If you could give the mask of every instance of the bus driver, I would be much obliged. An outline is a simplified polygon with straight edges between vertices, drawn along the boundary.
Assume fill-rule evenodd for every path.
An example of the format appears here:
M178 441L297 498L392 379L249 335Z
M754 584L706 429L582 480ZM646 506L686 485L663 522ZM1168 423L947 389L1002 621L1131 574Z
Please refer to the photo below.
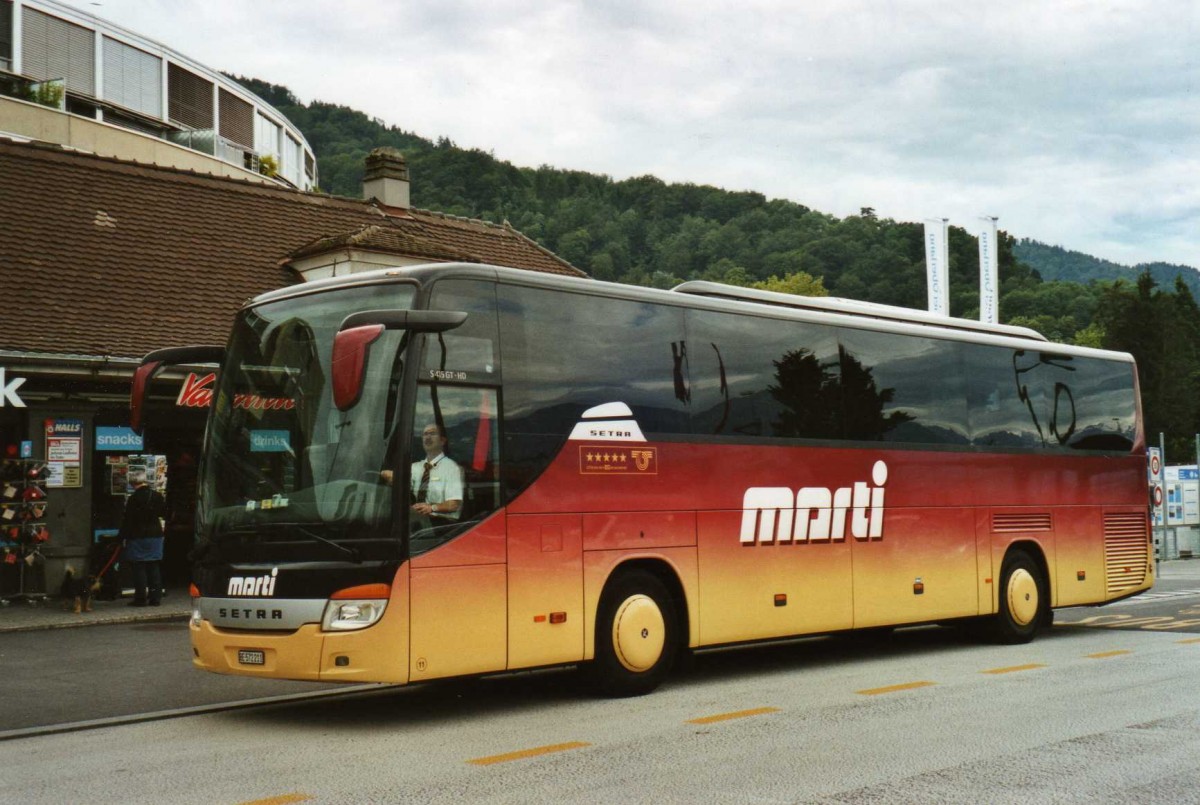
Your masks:
M415 462L411 469L411 488L414 502L411 507L412 512L419 517L428 518L433 522L458 520L463 497L463 472L459 465L444 453L447 440L444 429L435 422L424 427L422 434L422 446L426 455L424 461Z
M413 463L410 471L412 500L411 511L417 521L417 525L427 527L437 521L453 521L459 519L463 494L463 473L461 467L444 453L447 439L444 429L434 422L424 428L422 434L422 446L426 455L424 460ZM390 486L393 482L392 470L384 470L379 473L381 481Z

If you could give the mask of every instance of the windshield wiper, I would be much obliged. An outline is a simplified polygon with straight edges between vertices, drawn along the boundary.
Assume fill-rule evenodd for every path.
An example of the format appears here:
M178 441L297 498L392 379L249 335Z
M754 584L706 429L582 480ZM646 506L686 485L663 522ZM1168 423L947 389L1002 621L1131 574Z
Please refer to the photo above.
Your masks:
M362 563L361 555L358 550L344 545L326 537L296 522L273 522L259 524L253 527L231 529L222 533L227 536L243 536L255 534L269 530L290 529L310 539L330 546L347 555L356 563Z
M329 545L346 554L355 562L361 564L362 560L358 550L342 544L326 537L314 531L309 530L300 524L295 523L293 524L280 524L283 525L291 525L300 533L316 541Z

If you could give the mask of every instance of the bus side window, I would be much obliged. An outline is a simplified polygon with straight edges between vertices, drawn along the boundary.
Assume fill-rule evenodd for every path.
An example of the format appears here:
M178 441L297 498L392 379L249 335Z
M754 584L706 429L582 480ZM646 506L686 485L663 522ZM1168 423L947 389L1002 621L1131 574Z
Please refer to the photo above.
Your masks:
M468 313L468 318L461 326L445 333L433 334L426 337L420 376L421 380L446 380L464 382L498 383L500 378L498 358L498 341L495 286L490 283L466 280L447 279L436 282L430 305L435 309L463 311Z
M561 451L581 415L594 406L614 402L626 403L647 438L688 433L690 397L683 311L679 308L636 301L502 284L497 289L504 376L505 493L510 500L536 479Z
M960 345L954 341L920 337L898 339L891 334L845 328L840 333L842 368L842 397L845 437L850 440L881 441L916 444L964 445L968 443L968 419L960 360Z
M1069 381L1059 380L1059 400L1065 396L1062 385L1070 389L1074 407L1076 429L1067 440L1067 446L1073 449L1127 452L1133 448L1136 432L1136 406L1133 391L1133 365L1109 362L1091 358L1076 358L1074 362L1076 371ZM1065 417L1059 412L1055 428L1062 434Z
M693 431L698 434L728 436L736 439L781 437L832 440L841 436L838 348L835 330L827 326L691 309L687 314Z
M465 499L463 519L481 519L500 506L498 447L497 404L495 392L487 389L472 390L477 392L476 416L472 423L474 430L467 429L463 454L466 461L463 466Z
M972 344L964 344L963 349L963 367L970 367L966 375L968 410L972 443L978 447L1040 447L1044 441L1038 426L1044 431L1045 425L1040 422L1043 408L1041 386L1029 378L1028 363L1008 347Z

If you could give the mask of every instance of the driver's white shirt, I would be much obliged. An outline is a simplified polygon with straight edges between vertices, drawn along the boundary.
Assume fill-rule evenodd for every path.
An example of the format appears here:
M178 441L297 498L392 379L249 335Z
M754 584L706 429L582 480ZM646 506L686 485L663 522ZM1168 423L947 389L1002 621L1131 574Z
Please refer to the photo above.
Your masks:
M463 501L463 473L461 467L454 461L443 454L431 458L413 463L411 470L411 490L414 502L416 502L426 461L432 463L426 497L426 502L436 504L448 501ZM451 519L459 519L461 508L460 504L460 510L453 512L436 512L435 516Z

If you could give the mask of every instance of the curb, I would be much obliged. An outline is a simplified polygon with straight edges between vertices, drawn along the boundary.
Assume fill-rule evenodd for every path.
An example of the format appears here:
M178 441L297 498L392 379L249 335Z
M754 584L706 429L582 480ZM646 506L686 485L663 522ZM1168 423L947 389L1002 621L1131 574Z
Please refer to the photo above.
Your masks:
M280 695L233 702L207 704L148 713L115 716L76 722L13 729L0 732L0 742L19 739L75 732L178 718L338 697L350 697L355 695L402 687L383 683L363 683L339 689Z
M101 620L86 620L70 622L53 622L37 624L27 624L8 626L0 625L0 634L11 633L81 628L117 624L143 623L185 621L191 616L186 613L163 613L142 615L134 614L114 617Z

